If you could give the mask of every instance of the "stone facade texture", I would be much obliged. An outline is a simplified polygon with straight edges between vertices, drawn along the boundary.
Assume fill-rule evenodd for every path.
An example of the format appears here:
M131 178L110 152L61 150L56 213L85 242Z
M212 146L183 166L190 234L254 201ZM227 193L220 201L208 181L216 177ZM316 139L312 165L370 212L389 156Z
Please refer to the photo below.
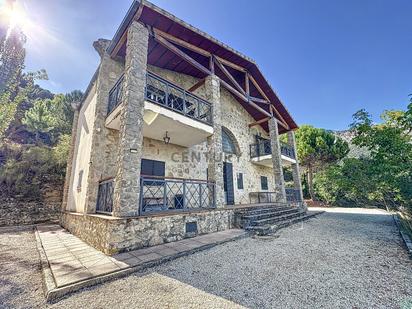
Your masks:
M273 117L269 119L269 132L272 152L272 156L273 170L275 185L274 187L276 192L278 192L277 197L278 201L282 202L286 202L285 184L282 166L281 151L279 138L278 125L276 119Z
M148 31L144 26L137 22L133 22L128 30L126 51L125 72L123 106L120 117L120 127L117 163L118 170L116 176L113 212L114 216L134 216L138 214L138 208L140 188L140 164L143 150L144 92L146 81L146 73L148 42L149 35Z
M64 213L61 218L61 222L62 226L89 244L107 254L112 254L175 241L192 236L221 231L229 229L233 226L234 215L232 210L216 210L204 212L198 212L170 215L127 218L117 218L100 215L85 215L74 213ZM188 233L186 230L186 223L197 222L197 233Z
M298 190L299 194L300 200L303 201L303 193L301 181L300 171L299 164L298 160L296 160L296 163L291 164L293 178L294 186L294 190ZM295 156L297 159L297 151L295 135L293 131L290 131L287 133L288 143L291 147L292 146L295 151Z
M214 132L212 136L208 137L207 142L207 146L209 155L208 170L208 179L215 182L215 203L217 207L223 207L225 204L225 196L223 184L223 161L219 159L219 156L222 152L222 110L220 94L220 79L215 75L211 75L206 78L204 87L206 92L205 94L206 98L212 105L213 110L212 115Z

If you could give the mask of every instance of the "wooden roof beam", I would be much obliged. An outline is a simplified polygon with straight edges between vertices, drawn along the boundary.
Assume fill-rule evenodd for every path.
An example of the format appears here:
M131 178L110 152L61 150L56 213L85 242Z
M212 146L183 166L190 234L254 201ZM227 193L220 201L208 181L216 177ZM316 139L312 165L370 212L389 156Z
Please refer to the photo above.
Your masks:
M264 118L259 120L255 122L251 123L248 125L249 127L250 128L254 126L259 125L268 121L271 117L266 117Z
M229 78L229 79L232 83L237 89L237 90L245 96L246 96L246 92L244 90L230 73L219 60L215 57L213 57L215 63L220 69L224 74L225 76Z
M198 62L188 55L179 49L163 37L153 32L154 38L158 43L162 45L193 66L202 72L208 75L210 75L213 73L207 68L206 68Z
M205 83L205 78L204 78L202 79L201 79L188 89L189 92L192 92L196 90L200 87Z

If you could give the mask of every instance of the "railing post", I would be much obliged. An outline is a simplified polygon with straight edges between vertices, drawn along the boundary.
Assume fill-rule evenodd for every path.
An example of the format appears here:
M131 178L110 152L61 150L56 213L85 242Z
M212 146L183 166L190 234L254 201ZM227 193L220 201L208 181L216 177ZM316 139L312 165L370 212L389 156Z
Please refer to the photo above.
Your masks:
M167 83L165 84L166 86L166 93L165 102L165 106L169 107L169 87ZM173 109L173 106L172 107Z
M164 183L163 184L164 188L163 193L163 207L161 208L166 209L167 209L167 181L168 180L164 179Z
M144 178L142 177L140 177L140 195L138 208L139 210L139 215L143 215L143 195L144 189L143 191L144 187Z
M182 204L183 208L184 210L186 206L186 181L187 180L183 179L183 206Z
M202 208L202 183L199 183L200 189L199 197L200 201L199 202L199 207Z

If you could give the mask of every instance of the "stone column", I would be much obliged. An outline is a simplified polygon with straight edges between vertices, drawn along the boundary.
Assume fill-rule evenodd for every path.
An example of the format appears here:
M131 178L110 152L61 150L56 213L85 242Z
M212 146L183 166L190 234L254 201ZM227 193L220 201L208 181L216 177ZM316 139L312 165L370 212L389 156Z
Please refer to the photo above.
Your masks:
M146 79L148 41L149 35L146 27L135 21L128 28L127 39L125 66L124 93L123 106L120 117L119 150L117 161L117 165L118 169L115 183L114 196L113 215L123 217L134 216L138 215L139 208L141 159L143 148L143 127L144 105L144 91Z
M285 185L283 171L282 167L281 150L279 138L278 125L276 119L272 116L268 122L269 128L269 132L271 144L272 155L272 159L274 178L275 191L278 192L277 197L277 201L286 203L286 198Z
M77 131L79 115L79 111L81 107L81 102L72 105L74 111L72 127L71 136L70 149L67 161L65 180L63 190L62 204L61 208L61 212L64 212L68 210L67 207L68 198L70 183L72 180L72 172L74 155L76 139L77 135Z
M223 163L222 140L222 117L221 112L220 89L220 79L215 75L210 75L205 79L206 99L212 104L213 112L213 124L214 132L212 136L208 137L207 141L209 158L208 167L208 179L215 182L215 187L216 207L222 207L225 205L225 201L223 177Z
M87 182L85 213L94 213L96 209L98 186L102 176L106 163L104 154L108 141L107 136L111 130L105 127L105 121L107 116L109 92L118 80L123 72L124 68L123 64L112 59L106 50L111 41L100 39L92 44L101 57L100 65L97 73L96 84L96 105L95 116L93 126L91 152L89 166L89 172Z
M292 169L294 185L294 190L298 190L300 199L303 203L303 194L301 181L299 165L297 153L296 143L294 131L290 131L287 133L288 143L293 149L294 150L296 163L295 163L291 165Z

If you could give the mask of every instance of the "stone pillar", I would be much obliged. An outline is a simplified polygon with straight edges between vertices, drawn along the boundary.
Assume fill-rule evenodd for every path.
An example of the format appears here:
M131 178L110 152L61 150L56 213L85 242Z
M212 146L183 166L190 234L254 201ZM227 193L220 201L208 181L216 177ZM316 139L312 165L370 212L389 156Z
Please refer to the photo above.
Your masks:
M212 104L213 112L213 124L214 132L212 136L208 137L207 141L209 158L208 167L208 179L215 182L215 199L216 207L222 207L225 205L225 201L223 177L223 162L222 139L222 117L221 112L220 89L220 79L215 75L210 75L205 79L206 99Z
M70 149L67 161L65 180L63 190L62 204L61 208L61 212L64 212L68 210L67 207L68 198L70 183L72 180L72 172L74 155L77 133L78 122L79 116L79 111L81 107L81 102L72 105L74 111L72 127L71 136Z
M297 153L296 143L294 131L290 131L287 133L288 143L293 149L294 150L296 163L295 163L291 165L292 169L294 185L294 189L299 191L299 197L303 205L303 194L301 181L299 165Z
M124 93L123 106L120 117L119 148L117 163L118 170L117 172L114 193L113 215L123 217L134 216L138 215L139 208L141 159L143 148L143 127L144 105L144 91L146 80L148 41L149 35L147 28L135 21L128 28L127 39L125 66Z
M281 150L279 138L278 125L276 119L272 116L268 122L269 128L269 132L271 144L272 155L272 159L274 178L275 191L278 192L277 197L277 201L286 203L286 198L285 185L283 171L282 167Z
M98 186L101 179L106 164L104 155L107 142L107 136L110 130L105 127L105 121L107 116L109 92L118 80L123 72L124 68L123 64L112 59L106 50L111 41L100 39L92 44L101 57L101 60L97 74L96 85L96 107L92 135L91 152L89 166L89 172L87 182L85 213L94 213L96 209Z

